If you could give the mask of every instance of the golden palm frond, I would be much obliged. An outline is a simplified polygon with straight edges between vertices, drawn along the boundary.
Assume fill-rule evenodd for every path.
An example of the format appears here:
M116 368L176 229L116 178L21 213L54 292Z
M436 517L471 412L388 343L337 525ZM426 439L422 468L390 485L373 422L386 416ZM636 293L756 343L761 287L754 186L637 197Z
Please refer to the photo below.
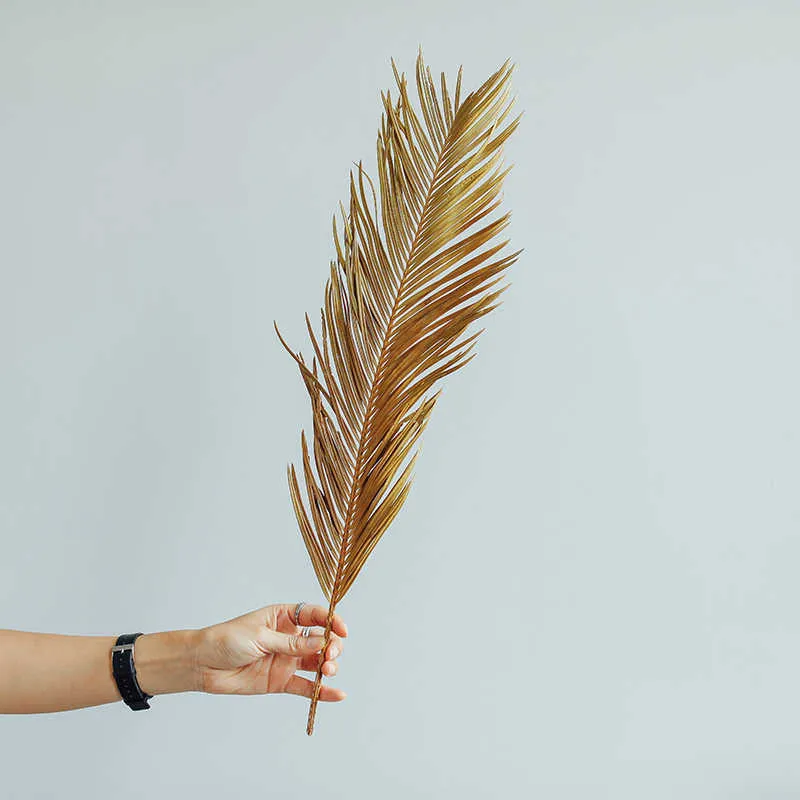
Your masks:
M377 143L377 189L360 164L350 174L348 211L341 207L342 235L333 219L336 259L331 263L318 335L305 315L313 356L310 364L278 337L298 364L313 407L313 444L301 434L304 498L293 464L287 470L293 508L319 583L329 603L326 643L334 611L407 497L417 452L411 453L429 419L439 393L428 394L448 374L466 364L480 331L464 336L470 325L498 305L503 274L520 253L502 254L509 241L497 241L511 215L492 215L500 204L501 183L509 170L502 163L503 144L519 124L519 116L507 122L513 102L510 93L511 62L507 62L480 87L462 99L460 68L452 95L443 74L438 88L419 51L416 66L416 87L421 115L412 106L405 77L391 61L399 96L382 93L383 113ZM306 731L312 733L322 675L320 660Z

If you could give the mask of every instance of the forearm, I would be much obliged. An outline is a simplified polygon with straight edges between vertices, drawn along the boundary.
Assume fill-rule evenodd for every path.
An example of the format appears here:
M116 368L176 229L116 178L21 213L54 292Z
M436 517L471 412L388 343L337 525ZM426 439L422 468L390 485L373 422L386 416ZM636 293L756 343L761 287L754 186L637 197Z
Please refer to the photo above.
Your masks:
M112 672L110 652L116 638L112 636L71 636L8 630L0 630L0 713L38 713L68 710L119 701L120 697ZM200 631L185 630L146 634L135 640L134 653L138 681L143 691L152 695L197 690L201 687L196 662L197 644Z

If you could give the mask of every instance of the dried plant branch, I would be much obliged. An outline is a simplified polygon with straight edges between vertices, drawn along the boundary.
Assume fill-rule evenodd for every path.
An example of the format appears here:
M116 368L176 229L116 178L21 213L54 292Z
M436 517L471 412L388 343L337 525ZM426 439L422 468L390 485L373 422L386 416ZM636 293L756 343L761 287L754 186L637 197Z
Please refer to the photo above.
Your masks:
M359 164L350 174L349 209L341 208L341 235L334 216L333 229L336 258L331 264L318 335L306 315L307 329L313 353L310 365L277 334L299 367L313 406L313 443L301 435L303 492L294 465L287 468L290 493L298 523L319 583L330 605L324 639L329 639L334 611L404 502L412 482L417 443L437 400L439 381L468 362L480 330L466 337L467 328L498 305L505 271L521 252L504 253L508 240L497 241L511 214L492 215L499 208L502 182L508 171L502 163L503 145L518 125L519 115L509 122L511 62L507 62L475 91L461 99L461 68L451 96L443 73L438 88L419 51L415 79L420 114L411 103L406 77L392 64L398 94L382 93L383 111L377 143L377 188ZM321 658L306 730L312 734L322 677Z

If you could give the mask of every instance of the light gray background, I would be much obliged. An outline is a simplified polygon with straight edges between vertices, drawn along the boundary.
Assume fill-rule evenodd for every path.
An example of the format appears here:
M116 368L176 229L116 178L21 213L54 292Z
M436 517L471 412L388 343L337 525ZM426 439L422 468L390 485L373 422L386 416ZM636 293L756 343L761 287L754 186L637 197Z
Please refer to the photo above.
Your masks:
M322 707L313 739L304 736L307 703L297 698L165 697L142 715L117 705L57 715L0 718L0 794L4 798L130 798L361 797L770 798L800 797L800 632L798 452L800 9L795 2L508 2L306 3L4 2L0 3L0 598L3 627L98 634L208 625L270 602L320 598L290 508L284 473L310 415L301 382L271 330L276 318L294 345L303 342L302 312L317 310L331 252L330 217L345 193L348 165L360 157L373 169L380 89L391 85L390 55L408 72L420 43L435 72L462 64L472 89L510 55L518 65L515 86L526 117L507 154L516 166L505 191L515 244L526 248L472 364L449 382L425 437L416 485L403 511L341 608L352 631L337 683L351 692L345 704Z

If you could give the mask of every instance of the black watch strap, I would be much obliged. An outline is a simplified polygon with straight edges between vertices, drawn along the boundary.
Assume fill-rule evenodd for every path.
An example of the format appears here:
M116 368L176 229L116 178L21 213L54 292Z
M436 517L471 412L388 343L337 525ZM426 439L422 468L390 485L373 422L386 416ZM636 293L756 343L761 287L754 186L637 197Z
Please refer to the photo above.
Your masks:
M120 635L111 650L112 660L112 670L120 694L124 702L133 710L142 710L150 708L148 701L153 696L144 693L137 682L134 660L134 642L142 633Z

